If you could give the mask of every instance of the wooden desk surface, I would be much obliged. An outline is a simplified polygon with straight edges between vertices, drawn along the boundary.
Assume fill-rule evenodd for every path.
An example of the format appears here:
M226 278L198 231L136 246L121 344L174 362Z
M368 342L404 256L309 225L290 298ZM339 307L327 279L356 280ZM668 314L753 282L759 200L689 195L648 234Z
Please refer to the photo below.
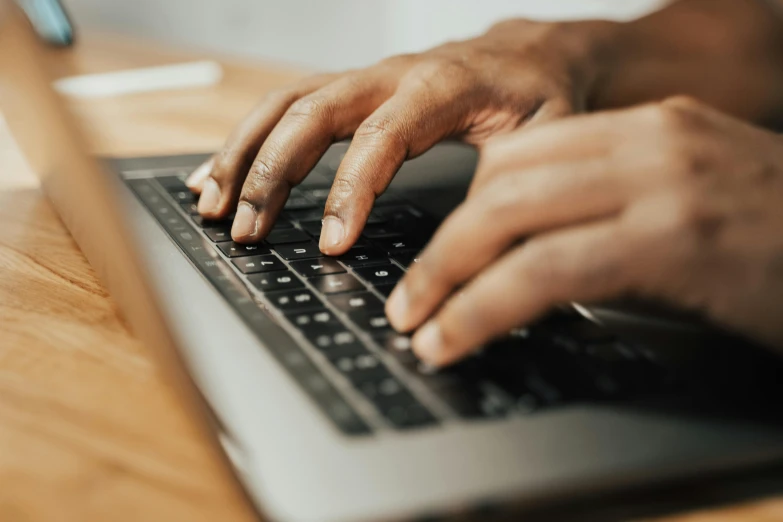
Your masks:
M110 298L39 190L38 183L25 166L4 128L0 128L0 522L94 521L250 521L255 515L215 454L180 408L177 397L158 373L144 347L134 339L116 313ZM85 124L95 153L134 155L206 151L218 148L231 128L265 91L300 77L301 73L280 67L225 63L225 79L219 86L178 92L131 95L121 98L74 103L75 110ZM111 39L87 39L68 58L79 71L94 72L181 61L194 57L183 53L166 53ZM669 519L673 521L730 520L783 520L783 500L769 500L750 505Z

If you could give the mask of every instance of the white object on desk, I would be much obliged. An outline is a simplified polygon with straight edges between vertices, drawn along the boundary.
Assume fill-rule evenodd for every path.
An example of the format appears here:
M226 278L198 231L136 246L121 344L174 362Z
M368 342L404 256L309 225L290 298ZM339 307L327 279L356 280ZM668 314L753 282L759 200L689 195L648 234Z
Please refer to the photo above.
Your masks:
M218 63L211 61L194 62L135 69L62 78L54 83L56 90L65 95L81 98L92 98L117 96L145 92L202 87L218 84L222 78L223 74L222 68Z

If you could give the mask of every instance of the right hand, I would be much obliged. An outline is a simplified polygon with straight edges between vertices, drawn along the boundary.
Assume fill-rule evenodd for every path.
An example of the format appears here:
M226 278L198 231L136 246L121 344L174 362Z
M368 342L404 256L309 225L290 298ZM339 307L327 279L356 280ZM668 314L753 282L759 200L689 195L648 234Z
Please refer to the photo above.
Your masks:
M250 243L263 239L270 231L293 186L301 182L332 143L353 136L351 144L339 168L326 204L320 248L327 255L340 255L350 248L360 235L376 197L385 190L403 161L421 154L442 139L456 138L479 147L490 137L582 110L600 66L594 58L594 37L608 21L554 24L514 20L495 26L483 36L467 41L446 44L423 53L392 57L366 69L312 77L280 91L271 92L228 139L223 149L195 172L187 181L192 190L202 193L198 209L205 218L220 219L237 209L231 235L237 242Z

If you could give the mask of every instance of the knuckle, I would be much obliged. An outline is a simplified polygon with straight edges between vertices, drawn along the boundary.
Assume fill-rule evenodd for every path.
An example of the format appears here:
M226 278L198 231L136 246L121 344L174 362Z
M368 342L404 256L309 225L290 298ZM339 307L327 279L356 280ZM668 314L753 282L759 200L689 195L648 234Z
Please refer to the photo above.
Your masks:
M655 117L660 128L665 132L676 135L680 135L689 133L699 128L702 122L701 113L701 106L698 102L687 97L675 97L654 106Z
M274 160L262 158L257 158L252 165L242 190L241 199L253 202L259 202L265 192L268 188L277 184L278 180L276 173L275 164Z
M724 216L703 203L704 194L694 190L685 190L674 197L668 222L668 235L680 238L688 244L702 246L713 241L723 228L725 223Z
M698 102L685 97L679 97L671 101L667 101L649 108L649 114L652 118L654 127L659 134L662 146L662 152L659 156L663 175L669 176L676 180L689 181L695 178L700 178L711 171L712 160L709 151L709 147L705 147L704 137L708 131L708 124Z
M331 116L331 105L328 100L320 95L309 95L298 99L291 104L286 114L289 117L299 118L307 120L329 120Z
M461 54L459 59L442 56L430 57L423 58L415 65L410 70L404 79L407 84L421 87L430 88L436 85L448 84L452 84L464 77L467 72L466 57Z
M339 207L342 202L362 195L364 191L364 185L362 177L358 172L352 171L342 173L334 179L331 189L329 198L330 208L334 208Z
M210 175L219 185L229 181L234 174L232 167L234 165L236 152L229 146L224 146L218 153L213 156L213 166Z
M699 111L702 107L702 103L695 98L687 95L677 95L665 99L662 103L663 106L683 111Z
M688 142L680 142L682 143L672 144L666 158L666 170L677 178L683 182L688 183L703 176L711 171L711 164L710 157Z
M362 123L357 129L354 135L356 139L383 142L395 142L404 146L407 151L408 145L408 141L404 133L396 121L390 118L371 118Z

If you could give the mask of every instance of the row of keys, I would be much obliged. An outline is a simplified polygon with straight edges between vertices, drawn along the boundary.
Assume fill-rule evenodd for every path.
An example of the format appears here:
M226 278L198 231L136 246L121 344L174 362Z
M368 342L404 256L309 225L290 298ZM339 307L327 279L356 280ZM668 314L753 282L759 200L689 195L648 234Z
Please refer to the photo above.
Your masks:
M365 288L350 274L346 273L345 266L353 268L357 275L386 295L403 275L402 270L389 262L389 257L406 267L415 262L421 242L404 238L393 228L377 226L369 227L367 236L374 245L356 246L337 260L321 256L316 246L298 229L273 231L266 241L286 259L302 259L290 261L291 267L301 275L311 281L319 292L327 296L333 305L348 315L349 319L361 329L375 334L380 339L389 335L393 340L382 344L405 345L405 349L395 348L393 353L402 358L411 371L416 372L419 363L409 350L409 338L393 334L383 311L383 303L370 292L354 292ZM248 280L258 288L265 292L272 305L290 314L295 325L311 331L311 341L322 350L331 347L333 355L340 354L338 368L341 372L362 375L375 368L374 359L357 351L355 339L328 310L324 309L314 294L304 288L300 280L286 271L283 265L268 261L265 266L261 255L250 260L253 269L279 272L258 275ZM499 399L467 400L476 394L468 393L467 388L458 391L456 386L445 395L446 402L460 415L470 417L483 415L488 411L495 413L501 408L487 406L502 403ZM390 391L400 387L391 380L376 379L363 383L362 390L369 397L379 396L381 390ZM316 217L314 212L288 212L287 217L297 220ZM313 210L317 207L299 200L291 210ZM437 382L441 388L446 377L440 374L436 377L428 377L427 382ZM372 224L379 224L389 222L383 213L379 212ZM320 327L326 325L339 329L330 337ZM320 232L320 227L310 232Z
M255 303L242 282L205 239L195 232L191 225L177 214L170 203L161 198L152 181L147 179L127 180L128 185L162 225L170 236L201 273L219 292L234 309L247 326L262 340L267 349L289 373L324 414L346 435L365 435L371 433L370 429L320 371L299 348L295 341L286 335L273 318ZM187 189L179 175L157 178L161 186L170 193L177 193ZM234 259L249 259L243 256Z
M340 374L344 376L379 412L389 423L398 428L415 428L436 424L436 419L406 388L386 367L382 361L370 351L326 308L320 308L305 312L301 312L287 315L289 319L326 358Z

